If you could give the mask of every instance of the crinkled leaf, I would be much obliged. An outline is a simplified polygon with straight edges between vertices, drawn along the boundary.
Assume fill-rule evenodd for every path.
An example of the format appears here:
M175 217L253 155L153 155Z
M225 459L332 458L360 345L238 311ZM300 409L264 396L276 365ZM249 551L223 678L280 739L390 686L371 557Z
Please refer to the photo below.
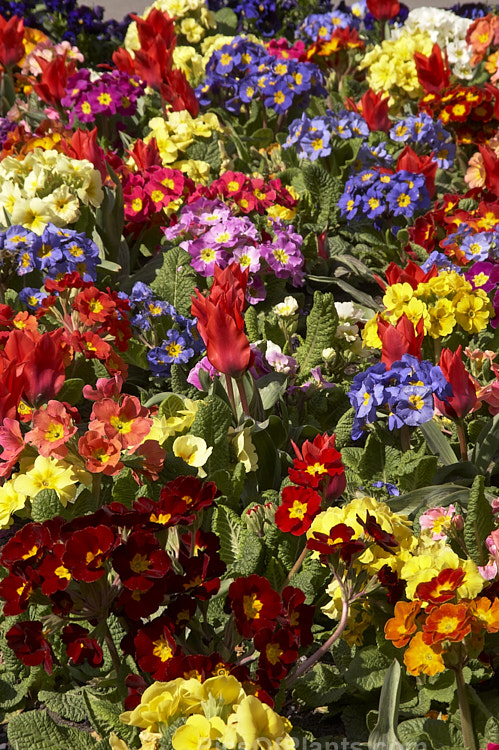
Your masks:
M211 473L220 469L225 469L229 462L229 448L227 438L227 432L232 420L232 410L222 399L216 396L209 396L201 402L189 433L204 439L208 447L213 447L213 451L204 468L207 473Z
M171 303L180 315L190 315L191 305L191 296L195 291L197 275L191 264L191 255L180 247L174 247L164 253L163 265L158 271L151 287L158 297Z
M47 489L39 492L32 500L32 513L31 513L33 521L40 522L50 519L57 515L62 515L63 507L55 490Z
M314 303L307 320L307 333L305 339L298 348L295 355L300 365L299 380L304 381L310 378L310 370L322 362L322 351L330 346L334 338L338 322L338 316L334 304L333 294L316 291L314 295Z
M489 556L488 551L485 545L485 541L488 536L495 527L493 512L491 507L485 496L484 489L484 476L478 476L475 479L471 488L464 528L464 537L468 553L471 559L479 565L486 565Z

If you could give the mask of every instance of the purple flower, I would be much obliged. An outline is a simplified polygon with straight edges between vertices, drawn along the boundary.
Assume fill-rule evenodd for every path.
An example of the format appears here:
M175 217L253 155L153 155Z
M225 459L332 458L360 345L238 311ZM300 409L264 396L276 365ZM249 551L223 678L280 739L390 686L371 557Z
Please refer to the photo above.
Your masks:
M220 375L217 369L211 364L205 355L192 369L187 377L187 382L197 388L198 390L203 391L204 389L201 383L199 375L201 371L207 373L212 382L214 377Z

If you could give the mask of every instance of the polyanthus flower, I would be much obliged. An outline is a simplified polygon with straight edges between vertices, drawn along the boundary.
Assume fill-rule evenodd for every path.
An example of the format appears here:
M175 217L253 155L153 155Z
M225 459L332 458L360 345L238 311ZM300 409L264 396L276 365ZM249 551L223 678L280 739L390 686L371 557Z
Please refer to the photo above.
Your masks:
M266 578L253 574L247 577L239 577L229 586L229 598L231 607L234 614L237 628L243 637L250 638L259 630L263 628L275 629L275 620L281 609L281 599L278 593L274 591L269 581Z
M212 446L208 447L204 439L193 435L183 435L175 439L172 448L174 455L182 459L190 465L198 468L204 466L208 460L213 450Z
M432 534L433 541L444 539L448 536L448 532L451 527L452 518L455 513L455 507L451 504L448 508L442 507L438 507L432 508L426 511L420 516L419 521L421 529L428 529Z
M404 654L404 663L410 675L418 676L422 673L429 676L433 676L445 670L445 665L442 656L442 645L439 643L431 644L426 644L423 639L423 633L419 632L414 635Z
M284 532L289 532L296 536L304 534L309 528L314 518L320 510L321 500L321 496L314 490L309 487L298 487L290 485L284 488L282 492L282 504L277 508L275 516L275 522L278 528Z
M74 500L76 492L76 484L78 479L72 468L63 462L53 458L39 455L35 460L33 467L25 473L20 475L15 479L14 486L15 491L33 498L40 492L44 490L54 490L57 494L62 505L66 506L68 501Z
M394 617L388 620L385 626L384 631L386 639L391 640L396 648L403 648L410 641L411 637L416 631L416 618L421 610L421 605L417 602L404 602L400 601L395 604Z
M471 627L472 615L467 605L460 604L445 603L434 608L426 618L423 628L423 633L422 637L425 644L432 645L446 641L461 642L471 631Z
M134 396L125 395L120 403L108 398L99 401L94 404L89 425L89 429L100 433L111 439L115 438L119 441L123 449L135 448L146 438L152 426L152 420L147 409L141 405L139 399Z
M77 429L73 421L73 415L69 413L64 404L50 399L45 409L38 409L33 416L33 429L28 432L25 437L26 442L33 444L41 455L47 457L51 456L62 459L67 455L68 451L66 444L75 433Z
M341 496L346 486L345 472L340 453L335 449L335 435L324 434L316 436L312 442L305 441L300 450L297 446L293 445L297 457L293 462L293 468L288 471L291 481L302 486L314 488L325 492L329 500Z

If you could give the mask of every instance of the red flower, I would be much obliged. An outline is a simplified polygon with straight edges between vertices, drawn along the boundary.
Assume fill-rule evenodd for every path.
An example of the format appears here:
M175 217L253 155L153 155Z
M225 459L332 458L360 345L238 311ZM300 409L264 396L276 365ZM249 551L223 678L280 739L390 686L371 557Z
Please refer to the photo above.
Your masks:
M405 313L399 319L395 327L378 316L378 335L382 343L382 360L386 365L388 370L394 362L400 361L403 355L407 353L421 359L421 351L424 335L424 324L423 317L419 320L415 331L413 323L407 317Z
M23 42L24 34L24 20L14 15L8 21L0 14L0 63L5 69L13 66L23 58L26 52Z
M416 588L416 594L417 598L435 605L450 601L455 595L457 590L462 584L465 578L465 572L460 568L455 569L445 568L436 576L429 581L420 583Z
M346 487L345 470L341 459L341 455L335 448L335 435L324 434L315 436L313 442L305 441L302 446L301 450L293 443L294 450L297 456L293 463L293 468L288 471L290 479L296 484L324 491L328 500L334 499L340 496Z
M268 628L272 630L275 628L275 619L281 611L281 599L279 595L272 587L268 580L255 574L245 577L239 577L229 586L229 601L235 617L236 628L243 637L250 638L262 628Z
M63 137L59 143L64 153L71 157L79 160L88 159L100 173L104 184L109 175L106 168L106 163L103 149L98 145L97 138L97 126L90 131L77 129L73 132L69 144Z
M388 104L389 96L383 93L377 94L372 89L368 89L356 105L350 98L346 98L346 104L348 108L362 115L371 131L382 131L387 133L390 129L392 124L388 116L389 106Z
M116 602L116 610L119 615L125 613L126 617L132 620L139 620L143 618L149 617L157 611L164 601L165 595L170 583L170 579L166 576L160 580L152 581L144 578L137 582L136 588L130 589L127 588L122 591Z
M282 601L282 610L281 614L278 618L278 622L290 630L293 634L299 645L303 646L310 645L313 641L313 636L311 630L315 612L315 606L305 604L305 595L302 590L288 585L281 593Z
M109 476L117 474L124 467L120 460L121 456L122 447L118 439L111 439L96 430L89 430L78 440L78 451L80 455L85 461L85 468L92 473L102 473Z
M287 674L292 664L295 663L298 657L298 651L294 637L288 629L281 629L275 632L267 628L258 631L254 638L254 644L256 649L261 652L258 662L258 666L266 670L273 679L283 679Z
M24 381L24 392L32 405L55 397L62 387L65 379L65 369L62 345L62 340L64 333L63 328L52 332L42 334L24 361L23 375Z
M389 286L398 283L409 283L414 290L419 284L428 282L432 278L438 275L438 270L435 264L432 264L431 268L426 272L423 271L420 265L410 260L404 269L393 262L390 263L385 272L385 276ZM382 279L375 277L384 292L386 289L386 285Z
M168 554L161 548L154 533L140 530L131 533L126 542L115 549L112 555L112 560L114 568L119 575L124 586L129 589L139 588L146 581L162 578L170 568L171 564Z
M135 651L135 657L140 668L146 672L150 673L155 680L164 680L166 676L168 663L173 657L182 654L174 639L171 623L167 617L162 616L152 621L140 629L134 639Z
M462 348L461 343L455 352L448 348L444 348L441 353L439 364L447 381L451 384L453 391L453 395L444 401L440 400L435 395L435 404L439 411L450 419L455 420L461 419L473 410L477 404L476 390L474 381L466 369L463 363L461 354Z
M106 571L104 563L109 557L115 543L115 533L107 526L101 524L93 528L89 527L74 532L66 545L66 550L63 557L63 563L69 570L76 580L91 582L100 578Z
M438 165L431 155L418 156L410 146L406 145L397 160L397 171L404 170L418 174L423 174L425 178L427 188L430 198L433 198L435 193L435 178Z
M59 591L64 591L68 586L72 578L70 571L63 563L62 559L65 551L65 544L61 542L55 544L51 551L45 557L39 568L40 575L42 576L42 582L41 589L43 594L49 596Z
M243 312L246 306L245 293L248 280L248 270L243 272L238 264L234 263L226 267L223 271L215 265L213 284L206 298L196 289L197 297L192 297L191 313L198 318L197 327L206 347L209 361L218 371L235 378L242 376L252 365L254 357L244 330Z
M38 621L23 621L17 623L7 631L6 636L7 643L14 652L17 658L21 660L26 666L35 666L43 664L45 670L50 676L52 672L53 657L50 645L44 636L42 623Z
M439 45L435 43L430 56L426 56L418 52L414 52L414 60L416 67L419 82L424 90L425 94L432 93L437 93L449 86L450 78L450 69L448 63L447 52L445 51L443 56Z
M397 547L398 543L394 536L387 532L385 532L372 515L366 510L366 519L364 522L358 514L356 517L357 522L361 525L364 530L365 534L372 538L376 543L379 546L387 552L392 552L392 547Z
M329 534L325 534L320 532L314 532L312 537L307 542L307 548L316 551L325 556L336 554L348 565L349 565L353 556L363 551L366 547L365 543L360 540L351 540L355 532L351 527L341 523L331 528Z
M98 667L102 665L103 661L103 651L97 640L89 637L89 631L78 624L72 624L63 628L62 633L62 640L66 647L66 652L69 659L75 665L80 664L86 660L92 667Z
M23 563L31 565L36 565L50 548L52 544L51 536L46 526L38 523L29 523L24 526L6 543L1 552L0 557L0 563L10 570L17 563Z
M393 605L401 600L404 594L405 587L405 583L398 577L397 573L390 568L386 563L378 572L377 575L379 581L386 590L388 602Z
M29 600L34 590L38 586L39 580L38 573L29 566L24 570L20 569L10 574L0 582L0 595L6 602L3 608L3 612L4 616L15 615L19 614L27 609L29 604Z
M76 61L71 58L68 62L65 55L55 57L49 61L37 55L36 60L42 71L37 82L33 86L35 92L43 101L52 106L58 106L61 100L66 94L67 83L70 76L74 74L76 70Z
M149 417L149 410L142 406L138 398L134 396L124 395L120 404L112 399L104 399L95 403L92 411L89 429L94 430L112 440L118 440L124 450L137 447L150 432L153 420Z
M282 496L282 503L277 509L275 515L275 522L278 528L284 532L289 532L296 536L304 534L310 527L313 520L320 510L321 502L321 496L314 490L308 487L287 486L283 489Z
M485 146L479 145L479 151L482 156L485 169L485 175L486 187L490 190L497 196L499 196L499 159L491 149Z
M369 12L373 15L376 20L383 21L390 20L397 16L400 11L400 2L397 0L367 0L367 7Z

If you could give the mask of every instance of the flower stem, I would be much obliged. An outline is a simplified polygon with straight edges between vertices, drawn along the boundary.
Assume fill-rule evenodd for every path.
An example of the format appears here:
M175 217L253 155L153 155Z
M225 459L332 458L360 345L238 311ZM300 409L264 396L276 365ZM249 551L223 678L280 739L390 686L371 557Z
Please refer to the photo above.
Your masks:
M234 393L231 376L226 374L225 377L228 397L235 417L237 417L237 413L235 403Z
M461 665L454 670L456 681L459 709L460 709L461 727L464 745L469 750L477 750L477 747L474 734L470 708L463 672Z
M118 674L121 667L122 660L120 658L110 631L106 621L106 631L104 636L106 644L109 650L113 664L117 674Z
M411 449L410 442L410 429L408 425L404 424L400 428L400 438L402 451L405 452L409 451Z
M291 685L301 676L313 666L320 658L326 654L334 643L339 639L346 627L349 613L349 602L342 589L342 613L340 621L337 628L328 639L320 648L304 661L287 682L287 686ZM477 750L474 746L471 750Z
M456 423L457 431L459 440L460 452L460 456L462 461L468 461L467 442L466 433L464 424L462 420L458 420Z
M245 416L248 417L250 416L250 411L248 402L245 390L243 378L237 378L236 381L238 389L241 402L242 409Z
M305 546L289 572L280 588L280 592L289 584L292 578L298 571L301 567L304 560L309 550L306 546Z

